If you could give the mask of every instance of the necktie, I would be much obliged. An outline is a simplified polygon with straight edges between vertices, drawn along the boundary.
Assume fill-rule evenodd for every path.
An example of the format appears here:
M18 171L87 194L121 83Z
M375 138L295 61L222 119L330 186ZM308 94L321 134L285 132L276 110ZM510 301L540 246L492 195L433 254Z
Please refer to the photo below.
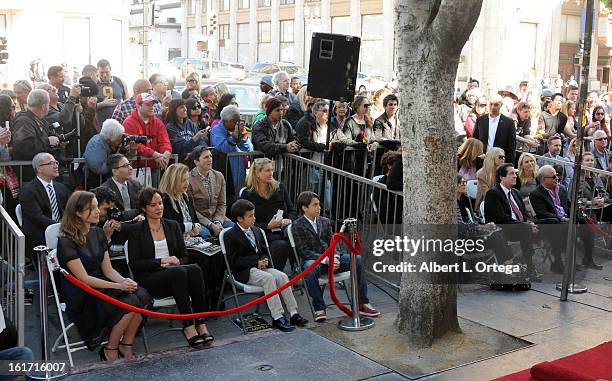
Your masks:
M512 200L511 192L508 192L508 200L510 204L512 210L516 216L518 220L518 221L522 222L524 221L523 216L518 207L515 203L513 199Z
M126 210L130 210L131 208L130 199L127 187L124 183L121 187L121 195L125 211Z
M252 246L256 249L257 247L256 240L254 234L251 229L249 229L245 231L245 234L247 237Z
M52 212L52 217L54 221L59 222L60 220L60 214L55 194L54 190L51 184L47 184L47 188Z

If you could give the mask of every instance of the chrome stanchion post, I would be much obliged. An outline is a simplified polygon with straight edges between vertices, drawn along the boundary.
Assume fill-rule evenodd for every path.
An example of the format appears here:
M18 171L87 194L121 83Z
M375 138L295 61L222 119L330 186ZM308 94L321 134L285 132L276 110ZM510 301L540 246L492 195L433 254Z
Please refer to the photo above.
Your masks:
M361 317L359 309L359 294L356 255L351 253L350 262L351 277L352 317L346 317L338 323L338 327L343 330L352 331L361 331L371 328L374 324L373 318L365 317ZM348 235L349 239L354 246L356 242L355 237L355 232L357 228L357 220L354 218L349 218L344 221L341 231L348 229ZM328 263L328 266L333 266L333 263ZM330 283L329 287L334 287L334 285Z
M33 371L26 374L28 378L36 380L51 380L63 377L69 372L65 371L61 371L49 370L48 363L49 365L48 336L47 305L47 284L48 280L47 259L47 255L50 255L48 247L44 245L41 245L34 248L34 250L38 256L39 293L40 313L41 337L41 351L42 356L41 360L45 365L40 368L45 370Z

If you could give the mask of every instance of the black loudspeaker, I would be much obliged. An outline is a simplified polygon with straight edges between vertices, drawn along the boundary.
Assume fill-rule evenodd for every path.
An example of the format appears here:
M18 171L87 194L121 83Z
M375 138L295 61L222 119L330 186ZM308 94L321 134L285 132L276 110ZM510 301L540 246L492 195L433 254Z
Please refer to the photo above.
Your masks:
M313 33L311 46L308 76L308 92L311 96L347 102L351 102L355 94L356 81L359 59L361 38L345 35L325 33Z

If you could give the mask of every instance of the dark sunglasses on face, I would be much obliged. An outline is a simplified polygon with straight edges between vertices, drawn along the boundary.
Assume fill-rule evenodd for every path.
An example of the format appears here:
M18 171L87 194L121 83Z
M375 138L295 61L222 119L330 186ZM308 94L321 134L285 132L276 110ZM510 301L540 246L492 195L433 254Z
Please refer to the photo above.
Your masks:
M609 138L604 138L606 137L602 138L594 139L597 141L607 141L608 139Z
M189 83L193 83L198 82L194 79L190 79L186 81Z
M197 104L193 106L192 109L201 109L201 105Z

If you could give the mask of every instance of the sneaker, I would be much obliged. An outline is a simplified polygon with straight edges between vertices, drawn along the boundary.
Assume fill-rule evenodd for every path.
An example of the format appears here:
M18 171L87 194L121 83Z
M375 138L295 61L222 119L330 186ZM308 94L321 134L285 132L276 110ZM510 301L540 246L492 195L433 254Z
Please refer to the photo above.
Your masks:
M290 324L294 326L305 326L308 322L309 321L298 314L300 313L295 313L290 319Z
M588 269L602 270L603 268L603 266L597 264L591 260L592 261L583 261L583 266Z
M314 321L319 323L324 321L327 319L326 312L325 310L315 311L315 316Z
M360 315L365 316L372 317L376 317L380 315L380 312L372 307L370 304L363 304L359 305Z
M280 318L273 320L272 325L273 327L278 329L284 332L290 332L292 331L296 328L289 323L285 316L281 316Z

